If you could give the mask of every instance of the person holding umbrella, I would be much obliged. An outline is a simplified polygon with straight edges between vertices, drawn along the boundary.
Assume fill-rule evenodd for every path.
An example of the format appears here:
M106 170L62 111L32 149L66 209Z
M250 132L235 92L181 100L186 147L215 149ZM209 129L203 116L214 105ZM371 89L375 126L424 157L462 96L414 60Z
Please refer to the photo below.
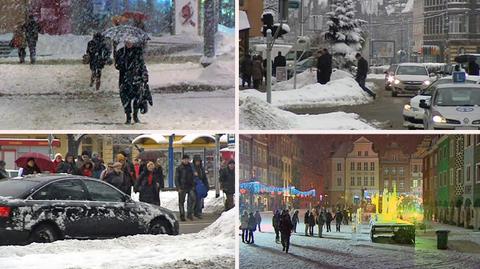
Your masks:
M119 84L121 101L126 117L125 124L131 124L132 118L132 111L133 113L133 119L135 123L140 123L138 115L141 105L142 88L148 83L148 71L145 64L143 56L143 49L138 46L134 46L134 41L131 39L126 39L124 47L115 52L115 67L119 72Z
M22 167L23 169L21 176L25 176L27 175L41 173L41 171L40 169L35 162L35 159L33 158L29 158L27 162L25 167Z

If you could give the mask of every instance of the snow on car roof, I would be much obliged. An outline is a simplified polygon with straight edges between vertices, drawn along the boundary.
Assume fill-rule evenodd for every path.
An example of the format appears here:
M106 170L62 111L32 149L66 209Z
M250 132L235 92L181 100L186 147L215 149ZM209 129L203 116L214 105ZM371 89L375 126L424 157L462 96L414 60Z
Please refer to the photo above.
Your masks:
M397 65L400 66L414 66L425 67L425 64L419 63L401 63Z
M471 84L459 83L455 83L451 82L453 83L441 84L443 85L438 85L437 89L448 88L471 88L480 89L480 84Z

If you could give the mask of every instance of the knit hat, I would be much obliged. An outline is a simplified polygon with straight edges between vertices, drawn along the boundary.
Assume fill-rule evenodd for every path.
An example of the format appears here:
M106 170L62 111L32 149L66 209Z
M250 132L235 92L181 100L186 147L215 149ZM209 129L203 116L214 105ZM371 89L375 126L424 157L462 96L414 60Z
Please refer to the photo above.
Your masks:
M117 162L118 161L124 161L126 159L124 155L120 153L116 155Z

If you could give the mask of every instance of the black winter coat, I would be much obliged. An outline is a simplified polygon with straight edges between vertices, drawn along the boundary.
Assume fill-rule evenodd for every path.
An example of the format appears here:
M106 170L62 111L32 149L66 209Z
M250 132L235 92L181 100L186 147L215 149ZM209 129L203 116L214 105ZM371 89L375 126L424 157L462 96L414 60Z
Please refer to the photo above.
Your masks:
M115 54L115 66L118 71L119 69L119 84L120 90L132 98L139 93L140 86L144 83L148 82L148 72L144 60L143 53L143 49L139 47L133 47L129 49L125 47L118 50Z
M109 60L111 52L103 38L95 38L88 42L87 49L87 54L89 55L90 61L90 69L93 70L103 69L108 60Z
M293 225L289 214L283 214L281 217L280 222L279 229L280 227L280 232L283 234L290 235L292 231Z
M240 73L245 76L251 76L252 74L253 64L253 60L250 58L244 57L244 58L240 64Z
M29 45L33 43L34 45L38 41L38 37L40 30L40 25L34 20L29 20L23 24L22 29L25 33L25 35L27 42Z
M363 79L367 77L368 69L368 62L362 57L358 60L357 69L357 73L356 77L358 81L358 79Z
M190 163L186 165L185 166L182 162L176 169L175 176L175 184L178 189L181 189L185 191L191 191L194 186L194 178L193 171L192 167Z
M76 162L70 163L68 163L64 161L58 165L56 172L59 173L64 173L74 175L78 175L80 174L76 164L74 163Z
M159 191L161 187L161 182L163 182L163 173L161 173L161 170L155 170L151 172L147 170L147 171L142 172L135 184L135 190L140 191L139 199L141 202L145 202L151 204L159 205L160 203L159 195ZM148 179L151 174L152 180L151 184L149 184Z
M225 194L235 194L235 171L231 170L227 167L226 167L221 170L220 171L220 182L223 190Z
M23 168L23 171L22 176L38 173L41 173L41 171L38 167L38 166L34 165L33 167L26 166L28 167Z
M0 179L8 178L9 177L7 171L4 169L0 169Z
M327 223L330 223L333 219L332 214L329 212L327 212L325 218Z
M124 177L123 172L118 173L114 171L111 172L105 175L104 180L105 181L114 186L123 192L125 192L123 187Z
M256 224L255 217L253 215L253 214L249 216L248 223L248 229L252 231L256 231Z

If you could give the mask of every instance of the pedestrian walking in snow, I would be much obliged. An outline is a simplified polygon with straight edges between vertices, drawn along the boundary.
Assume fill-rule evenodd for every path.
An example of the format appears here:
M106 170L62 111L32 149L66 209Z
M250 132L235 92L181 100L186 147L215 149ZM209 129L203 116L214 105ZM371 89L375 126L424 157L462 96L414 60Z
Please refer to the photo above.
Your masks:
M88 42L86 54L88 55L88 59L91 72L90 87L93 87L94 83L97 91L99 89L101 84L101 80L102 70L106 64L112 64L110 57L111 52L108 46L102 33L98 33L93 34L93 39Z
M181 164L176 168L175 177L175 185L176 185L179 197L179 207L180 217L181 221L185 221L185 199L188 194L187 205L187 217L191 220L193 220L193 213L194 213L196 197L194 185L194 172L191 164L190 163L190 157L187 155L183 155Z
M36 60L36 47L40 30L40 25L36 21L33 15L29 15L27 21L23 24L22 29L25 34L26 39L28 47L29 47L30 59L31 64L35 64Z
M248 222L248 230L249 234L247 243L250 244L254 244L254 233L256 230L256 223L254 215L252 212L250 212Z
M209 185L208 180L202 161L201 157L199 155L195 155L193 159L194 178L195 182L196 200L195 205L194 216L200 219L202 218L202 211L204 204L204 199L208 193L208 187Z
M332 57L330 53L329 54L328 49L325 48L319 51L319 56L317 59L317 82L323 85L324 84L329 83L332 72Z
M305 233L305 236L308 236L309 232L310 215L310 211L308 210L307 210L304 216Z
M123 176L124 178L122 188L121 190L126 194L130 196L131 196L131 191L132 187L135 183L136 179L133 165L132 163L128 161L127 156L128 156L127 152L123 151L121 153L117 154L117 162L120 162L122 165Z
M8 178L9 176L5 168L6 166L6 162L2 160L0 160L0 179Z
M312 236L314 235L314 228L316 224L316 214L312 211L309 216L309 235Z
M135 183L134 189L139 193L139 201L143 202L156 205L160 205L160 200L159 196L160 190L164 187L163 182L163 174L156 170L154 162L148 162L146 170L141 173L138 179Z
M16 29L12 38L10 42L10 47L15 48L18 50L19 61L21 64L25 62L26 52L27 43L24 31L23 30L23 26L19 25Z
M345 225L348 225L349 223L349 215L347 209L344 209L342 212L343 217L343 221Z
M221 169L219 181L220 181L221 187L226 196L225 207L225 211L229 210L235 206L234 202L235 186L235 162L232 158L230 161L228 161L227 167Z
M279 232L280 234L280 220L281 216L279 210L276 210L272 219L272 225L274 229L275 233L275 239L276 243L278 243L280 239Z
M281 217L279 226L281 233L281 239L283 250L287 253L288 253L290 244L290 239L293 226L291 220L288 210L284 210Z
M251 56L247 53L243 58L240 64L240 72L242 80L242 87L245 87L245 84L247 84L248 88L251 88L252 79L252 75L253 63Z
M331 223L333 219L333 217L331 213L327 210L325 220L326 218L326 232L331 232Z
M261 223L262 219L260 214L258 210L257 210L255 214L256 225L258 226L258 231L261 232Z
M357 53L355 57L357 60L357 69L356 80L361 88L370 95L374 99L376 98L376 94L374 93L369 89L365 86L367 76L369 67L368 66L368 62L364 59L360 53Z
M244 243L248 242L248 236L249 232L248 231L248 223L249 217L247 211L244 211L241 217L241 223L240 228L242 231L242 242Z
M253 58L252 69L253 87L258 90L259 90L261 85L262 85L263 75L263 70L262 61L260 56L254 56Z
M335 216L334 218L336 222L336 231L339 232L340 232L341 228L341 226L343 219L343 215L341 211L341 210L338 209L336 213L335 212Z
M317 217L317 220L316 220L318 227L318 235L321 239L323 236L323 227L325 223L325 211L321 210Z
M297 225L299 222L299 215L298 217L299 211L297 210L295 210L294 214L292 216L292 226L293 224L292 230L295 234L296 232Z
M119 84L121 101L126 117L125 124L131 124L132 116L133 111L133 119L135 123L140 123L139 117L138 113L140 109L143 100L141 100L142 92L148 84L148 72L144 60L142 48L134 45L131 41L126 41L124 47L115 52L115 66L118 71L119 69Z
M65 159L65 161L59 164L56 171L58 173L64 173L74 175L79 175L79 171L75 162L74 155L71 153L67 153Z
M279 51L277 56L274 59L272 67L272 71L276 78L276 74L277 67L286 67L287 61L286 62L286 57L282 55L283 54Z

